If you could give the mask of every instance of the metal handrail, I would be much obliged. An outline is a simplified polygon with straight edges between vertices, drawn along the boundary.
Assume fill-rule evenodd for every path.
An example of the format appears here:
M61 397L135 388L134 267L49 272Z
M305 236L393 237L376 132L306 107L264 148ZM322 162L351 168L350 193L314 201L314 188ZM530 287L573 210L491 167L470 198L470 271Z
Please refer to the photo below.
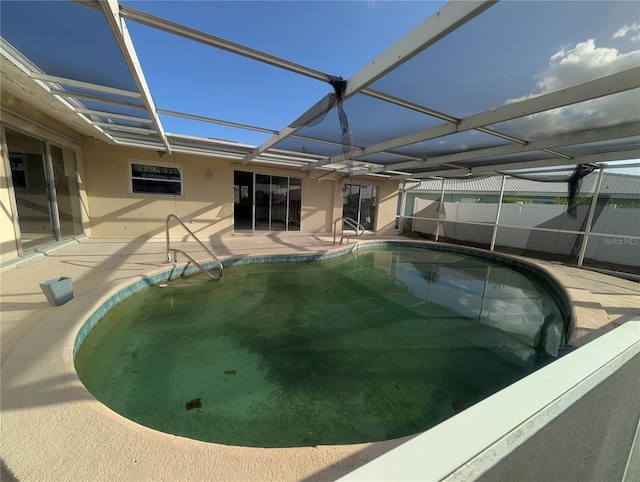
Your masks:
M334 238L333 242L334 246L336 243L337 223L340 221L344 221L341 230L341 236L340 243L341 245L345 237L344 232L344 224L347 224L353 228L356 232L355 236L362 236L365 231L365 227L353 219L349 217L342 217L337 219L334 223ZM361 229L360 234L357 230ZM347 236L347 242L350 240Z
M212 280L218 280L222 276L222 272L217 276L213 275L210 271L207 270L199 263L188 254L184 251L176 248L170 248L170 251L174 253L180 253L186 257L189 261L187 265L192 262L196 267L206 275ZM177 261L177 258L174 260Z
M223 273L223 267L222 263L180 219L176 214L169 214L166 219L166 244L167 262L177 262L177 258L176 254L179 253L183 254L189 261L195 265L212 280L219 280ZM173 217L195 240L209 255L217 264L219 269L219 275L215 276L189 255L181 249L173 248L170 247L169 227L169 222ZM171 253L175 256L172 258Z

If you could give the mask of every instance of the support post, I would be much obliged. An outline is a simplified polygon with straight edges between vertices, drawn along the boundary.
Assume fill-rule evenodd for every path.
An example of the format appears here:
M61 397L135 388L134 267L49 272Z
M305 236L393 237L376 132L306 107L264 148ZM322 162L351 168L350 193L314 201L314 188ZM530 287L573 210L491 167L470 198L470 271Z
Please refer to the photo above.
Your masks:
M604 166L601 166L589 211L581 246L577 263L577 266L582 266L585 254L592 223L598 199L604 172Z
M500 193L496 216L491 240L490 251L494 251L496 238L497 238L497 232L500 215L501 211L502 203L504 192L506 181L506 175L503 175L502 180Z
M435 236L435 241L437 242L439 238L440 230L440 226L442 215L444 211L444 198L445 184L445 180L443 177L442 182L441 189L440 202L438 208L438 215L436 231Z
M407 184L403 183L401 194L401 198L399 218L398 229L398 234L402 235L404 227L404 220L406 205L406 185Z

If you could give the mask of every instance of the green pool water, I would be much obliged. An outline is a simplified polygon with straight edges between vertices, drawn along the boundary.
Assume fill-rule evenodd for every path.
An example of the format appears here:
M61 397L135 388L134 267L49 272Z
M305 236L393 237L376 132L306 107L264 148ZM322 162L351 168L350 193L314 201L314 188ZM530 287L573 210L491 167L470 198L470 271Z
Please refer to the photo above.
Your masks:
M263 447L288 447L359 443L386 440L426 430L553 360L567 339L567 321L552 289L530 272L521 272L508 265L458 254L413 248L380 248L325 261L241 265L228 268L219 282L206 281L198 276L170 281L165 289L155 285L127 299L108 312L79 348L74 362L82 382L102 402L125 417L160 431L221 444Z

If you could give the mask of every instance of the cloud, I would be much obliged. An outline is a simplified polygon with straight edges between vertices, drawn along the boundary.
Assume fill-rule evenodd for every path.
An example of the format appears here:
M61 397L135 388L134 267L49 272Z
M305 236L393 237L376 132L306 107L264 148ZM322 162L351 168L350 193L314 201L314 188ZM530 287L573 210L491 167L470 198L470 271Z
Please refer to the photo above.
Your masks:
M614 34L613 38L624 38L628 37L631 40L635 42L640 40L640 26L635 22L630 25L626 25L621 28Z
M597 46L594 38L565 47L550 56L549 65L535 76L536 84L532 92L521 97L507 100L506 104L515 103L635 67L640 64L640 49L624 53L614 48ZM604 98L596 99L538 114L513 122L514 134L522 135L526 138L534 138L551 134L577 130L597 126L612 125L638 119L638 92L631 91ZM619 29L614 36L620 37L640 34L640 26L633 24Z
M511 99L506 103L511 103L562 89L574 85L635 67L640 63L640 49L626 53L620 53L616 48L596 47L594 38L584 42L578 43L572 48L564 48L554 54L550 57L549 66L535 76L537 80L535 92L516 99Z

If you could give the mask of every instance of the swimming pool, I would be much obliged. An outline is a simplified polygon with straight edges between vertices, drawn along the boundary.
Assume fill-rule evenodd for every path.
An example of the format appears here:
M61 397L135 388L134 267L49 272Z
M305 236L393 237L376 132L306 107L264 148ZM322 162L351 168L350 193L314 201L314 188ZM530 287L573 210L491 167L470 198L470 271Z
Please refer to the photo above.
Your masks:
M330 259L302 262L287 256L287 263L238 264L227 270L223 279L214 283L189 278L171 281L165 289L153 284L87 321L76 343L76 369L87 388L111 409L143 425L185 437L231 445L281 447L345 444L384 440L423 431L553 360L567 339L569 323L565 299L551 280L525 266L472 256L455 249L430 249L394 245L359 250Z

